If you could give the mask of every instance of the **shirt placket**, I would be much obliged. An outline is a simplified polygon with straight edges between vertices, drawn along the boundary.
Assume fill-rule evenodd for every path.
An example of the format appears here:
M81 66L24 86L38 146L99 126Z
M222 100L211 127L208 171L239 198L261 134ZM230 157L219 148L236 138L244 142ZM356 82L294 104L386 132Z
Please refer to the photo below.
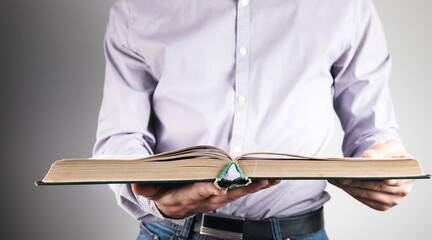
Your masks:
M250 0L239 0L237 6L236 37L236 50L235 57L236 55L235 74L235 98L234 117L230 153L234 156L238 156L243 153L244 145L244 139L247 127L248 114L247 109L249 81L250 41Z

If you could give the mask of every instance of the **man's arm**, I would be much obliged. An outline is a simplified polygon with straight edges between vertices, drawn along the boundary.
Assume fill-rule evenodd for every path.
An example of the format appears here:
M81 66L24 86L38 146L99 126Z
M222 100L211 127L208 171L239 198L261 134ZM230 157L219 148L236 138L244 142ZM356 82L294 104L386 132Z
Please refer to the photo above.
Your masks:
M230 190L222 190L215 187L214 183L206 182L200 182L192 184L182 185L173 188L165 189L166 185L164 184L159 185L151 184L133 184L132 188L135 194L142 196L155 202L157 207L165 217L176 219L185 218L200 213L216 210L239 198L259 191L270 187L280 183L280 180L258 180L247 186Z
M355 1L356 14L352 20L352 27L349 31L344 52L332 68L332 73L334 77L334 108L339 117L345 133L343 151L345 156L366 157L401 157L406 156L405 150L399 139L397 132L397 125L387 83L390 73L391 62L387 49L382 27L372 1ZM357 181L345 180L343 181L329 181L334 185L341 188L361 202L375 209L386 210L400 202L410 191L414 181L408 180L364 181Z
M128 29L129 25L129 12L125 1L120 0L115 3L111 9L105 36L104 45L106 64L103 98L98 121L97 138L93 152L93 156L110 155L151 155L155 143L155 139L150 121L151 111L151 96L157 84L150 68L143 57L138 54L129 43ZM114 184L109 187L114 191L118 204L137 219L152 221L161 220L162 216L153 202L134 194L129 184Z
M97 139L93 155L149 155L154 154L152 150L156 143L151 120L152 104L152 95L157 85L157 80L153 73L151 68L146 62L145 56L140 55L129 40L129 35L130 19L127 2L123 0L118 0L111 10L105 38L106 71L103 100L98 121ZM246 187L227 191L217 189L213 183L199 183L174 186L170 185L138 184L114 184L110 186L116 195L117 201L124 209L137 219L149 221L160 221L166 217L175 218L183 218L198 213L217 209L241 197L279 183L279 181L264 181L257 181Z

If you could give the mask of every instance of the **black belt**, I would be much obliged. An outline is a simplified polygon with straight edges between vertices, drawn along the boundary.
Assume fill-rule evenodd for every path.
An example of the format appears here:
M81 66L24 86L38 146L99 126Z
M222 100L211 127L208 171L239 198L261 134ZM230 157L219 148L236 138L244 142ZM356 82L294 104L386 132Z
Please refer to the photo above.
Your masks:
M273 239L275 227L271 226L275 224L275 219L258 220L254 220L212 213L204 213L196 216L193 231L201 234L201 235L224 238L227 239ZM323 208L319 209L319 210L306 214L298 216L278 219L280 232L281 235L284 239L297 236L304 236L320 231L324 226Z

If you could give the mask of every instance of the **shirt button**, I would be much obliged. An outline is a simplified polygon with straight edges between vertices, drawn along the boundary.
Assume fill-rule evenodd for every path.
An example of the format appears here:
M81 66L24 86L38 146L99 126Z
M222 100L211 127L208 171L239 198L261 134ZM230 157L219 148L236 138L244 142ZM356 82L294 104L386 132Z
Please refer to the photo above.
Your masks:
M241 4L244 6L247 6L249 4L249 0L241 0Z
M247 54L248 51L246 47L242 46L243 47L240 47L239 51L241 55L243 55Z
M241 104L245 103L246 99L247 98L243 95L239 95L241 96L238 96L238 102Z

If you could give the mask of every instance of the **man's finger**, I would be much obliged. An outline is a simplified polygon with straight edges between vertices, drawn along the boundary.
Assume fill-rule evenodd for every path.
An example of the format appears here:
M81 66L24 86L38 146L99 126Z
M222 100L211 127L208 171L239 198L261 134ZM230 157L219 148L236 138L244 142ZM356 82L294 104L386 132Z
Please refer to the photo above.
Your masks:
M157 195L161 186L162 185L150 184L144 184L138 183L136 184L132 184L132 191L137 195L139 195L147 198L151 198L156 195Z
M339 183L343 185L368 189L379 191L383 191L385 189L389 187L398 187L406 185L411 185L417 180L413 179L396 179L374 180L357 180L345 179L343 180L336 181ZM334 180L331 182L335 182ZM392 191L394 190L389 190Z
M344 189L348 188L358 188L366 190L381 192L397 195L404 196L408 195L411 190L414 181L410 180L397 180L399 185L387 185L385 181L376 181L356 180L343 180L339 181L331 181L329 182Z
M384 180L384 183L389 186L396 187L403 186L401 185L411 184L412 182L412 184L417 180L413 179L388 179Z
M402 200L404 196L405 195L394 194L383 192L374 191L365 189L357 188L346 187L342 187L344 190L352 196L358 198L366 199L372 201L385 205L390 206L395 206L399 204Z
M369 149L365 151L363 155L367 158L391 158L406 157L407 155L404 147L401 142L393 140L391 140L382 144L378 144Z
M266 189L278 184L282 181L280 180L269 180L269 184L265 187L262 189Z
M139 183L141 184L132 184L132 189L135 194L145 197L150 200L157 200L161 198L166 194L171 191L175 189L179 189L190 184L182 183L171 183L149 184L143 184Z
M230 202L235 200L246 195L253 193L265 188L269 185L269 181L267 180L258 180L260 181L255 181L249 185L247 186L234 189L230 190L227 191L226 195L222 196L215 197L214 201L221 202Z
M214 184L215 183L207 182L198 182L193 184L192 183L191 189L192 191L190 192L191 196L191 198L195 200L199 200L211 197L212 196L216 196L225 195L227 191L225 190L218 189Z
M257 192L262 189L266 188L269 184L269 181L267 180L260 180L256 181L247 186L234 189L228 191L227 195L228 195L230 199L235 200L246 195Z
M381 211L385 211L391 208L394 205L390 205L377 202L367 199L355 196L352 197L356 199L360 202L372 208L373 209Z
M270 180L269 185L272 186L276 185L282 182L280 181L282 180Z

